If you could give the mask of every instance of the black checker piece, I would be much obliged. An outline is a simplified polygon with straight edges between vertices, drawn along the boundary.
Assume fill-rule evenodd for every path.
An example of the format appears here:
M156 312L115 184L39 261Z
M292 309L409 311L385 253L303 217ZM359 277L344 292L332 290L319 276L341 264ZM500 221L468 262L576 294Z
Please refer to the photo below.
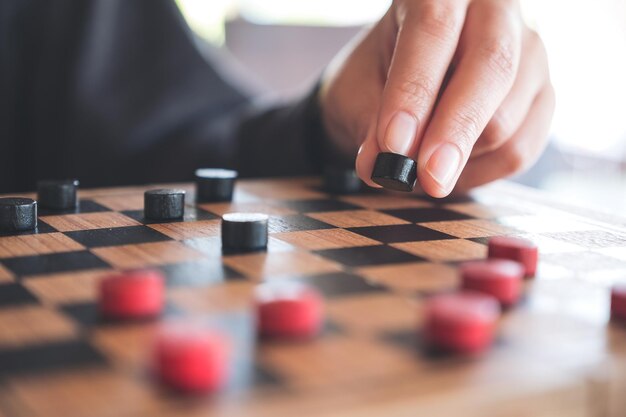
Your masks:
M331 298L357 295L376 292L382 292L387 291L385 287L379 284L366 281L364 278L357 275L344 272L332 273L292 278L312 286L318 290L326 297Z
M24 287L18 283L0 284L0 307L5 307L38 302L37 298L32 294Z
M166 283L168 287L177 287L182 286L186 287L205 286L214 284L218 284L224 281L233 280L244 279L244 277L222 263L222 259L217 257L216 258L206 259L200 261L186 262L166 265L160 267L166 276Z
M99 204L92 200L79 200L78 207L66 210L57 210L38 207L38 215L41 216L53 215L70 214L87 213L104 212L113 211L105 206Z
M347 210L354 210L361 209L361 207L341 201L333 199L312 199L308 200L294 200L282 202L281 204L298 211L302 213L313 212L327 212Z
M457 239L447 234L421 226L412 224L402 224L400 225L376 226L349 228L347 230L372 239L385 243L415 242L422 241L453 239Z
M0 350L0 376L13 375L31 373L44 373L55 370L64 370L70 368L79 368L87 366L105 366L107 363L106 358L92 346L84 341L74 340L25 347L21 347L13 349Z
M275 216L270 216L268 228L269 233L276 233L298 231L329 229L336 228L331 225L304 215L299 214L297 215Z
M109 268L109 265L89 251L72 252L42 255L38 255L4 259L3 264L18 276L49 274L60 272L75 271L87 269L104 268Z
M385 213L398 218L414 223L427 222L447 221L473 219L472 217L465 214L441 208L408 208L402 209L381 210Z
M368 266L389 264L425 261L425 259L386 245L378 245L376 246L353 247L349 248L330 249L315 251L317 254L347 266L354 267Z
M145 226L129 226L122 227L65 232L65 234L74 240L89 248L111 246L147 243L172 240L171 238L155 230Z
M194 207L185 206L185 211L182 219L174 219L165 221L163 220L151 220L144 217L144 210L134 210L122 211L123 214L143 224L171 223L178 222L191 222L207 220L211 220L219 218L217 215L201 209Z

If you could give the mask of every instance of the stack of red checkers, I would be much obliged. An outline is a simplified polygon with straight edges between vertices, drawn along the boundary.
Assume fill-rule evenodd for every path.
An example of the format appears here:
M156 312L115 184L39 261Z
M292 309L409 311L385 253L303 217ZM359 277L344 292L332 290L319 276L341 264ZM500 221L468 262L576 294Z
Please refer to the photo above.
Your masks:
M536 273L538 257L538 248L534 243L528 240L516 237L505 236L491 237L488 244L488 258L496 258L513 260L518 262L524 266L525 270L525 277L533 277Z
M135 319L153 317L161 313L164 302L164 277L159 271L146 269L120 272L106 277L100 282L99 301L99 307L100 313L103 317L113 319Z
M323 301L321 295L314 289L301 283L283 280L264 283L258 286L255 295L258 331L261 336L295 339L304 339L313 337L319 333L323 323Z
M425 311L424 336L429 345L447 351L464 354L476 354L481 352L491 345L493 338L494 330L500 314L500 309L498 303L493 297L474 292L465 291L457 293L434 296L428 301Z
M182 325L177 326L169 325L160 330L156 340L154 364L155 374L164 385L174 390L188 394L211 392L217 390L223 386L227 380L230 344L225 335L212 330Z
M626 285L622 285L613 287L611 293L611 318L617 320L626 321Z
M519 263L514 261L503 259L487 259L489 260L466 262L460 266L460 272L463 289L476 291L490 295L497 299L503 306L510 306L516 303L519 299L522 287L522 282L525 272L524 267Z

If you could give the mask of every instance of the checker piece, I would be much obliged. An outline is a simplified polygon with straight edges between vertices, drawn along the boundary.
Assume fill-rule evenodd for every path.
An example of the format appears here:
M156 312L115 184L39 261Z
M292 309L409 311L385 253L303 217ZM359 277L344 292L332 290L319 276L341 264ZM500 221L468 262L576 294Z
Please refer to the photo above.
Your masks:
M621 321L626 322L626 285L622 285L613 287L611 291L611 318L617 320Z
M261 336L291 339L308 339L314 337L320 332L324 319L322 296L314 289L302 283L289 281L274 281L261 284L256 288L255 295L258 331Z
M197 327L191 325L170 323L159 330L156 339L154 351L154 373L161 383L174 390L183 393L192 394L216 391L224 385L228 378L228 360L230 348L229 339L224 335L214 330Z
M221 229L222 245L223 251L231 253L240 252L248 252L262 250L266 249L268 241L268 224L269 216L261 213L228 213L223 215L221 225Z
M31 230L37 228L37 203L34 199L15 197L8 197L4 198L0 198L0 231L5 232L15 232Z
M488 259L486 260L467 262L460 266L460 273L463 289L476 291L490 295L497 299L503 307L511 306L519 300L525 269L520 263L514 261L503 259Z
M506 236L497 236L489 239L488 246L488 258L510 259L521 263L525 269L525 277L529 278L534 276L536 272L538 259L538 248L534 243L528 240L516 237Z
M447 294L435 296L428 301L425 311L424 331L427 342L433 347L452 352L463 354L477 354L487 349L492 342L494 330L500 313L499 305L493 297L474 292L465 291L459 293Z
M120 272L106 277L100 282L99 303L100 316L110 319L138 319L158 316L162 312L164 301L164 276L157 270L144 269Z

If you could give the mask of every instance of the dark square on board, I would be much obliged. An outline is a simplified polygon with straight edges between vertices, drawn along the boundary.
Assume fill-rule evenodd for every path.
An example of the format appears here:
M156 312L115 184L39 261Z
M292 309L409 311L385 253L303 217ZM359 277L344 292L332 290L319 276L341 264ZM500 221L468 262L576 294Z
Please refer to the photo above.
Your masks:
M326 297L331 298L357 295L375 292L382 292L387 291L385 287L379 284L367 281L362 277L355 274L344 272L322 274L299 277L292 277L294 279L312 286L318 290Z
M438 207L429 207L427 208L407 208L399 209L381 210L385 213L398 218L409 221L413 223L461 220L472 219L472 216Z
M144 210L132 210L122 211L123 214L143 224L173 223L174 222L190 222L206 220L211 220L219 218L218 216L202 209L194 207L185 206L185 210L183 218L170 220L153 220L144 218Z
M349 228L347 230L372 239L385 243L415 242L435 240L456 239L456 238L447 234L421 226L413 224L402 224L398 225L378 226L373 226Z
M0 307L4 307L38 302L37 298L24 287L18 283L9 283L0 285Z
M9 258L3 260L3 264L14 273L19 276L46 274L84 270L84 269L107 268L111 267L107 263L88 251L78 251L74 252L70 252Z
M388 264L414 262L424 261L424 259L392 247L384 245L377 245L375 246L354 247L346 248L320 250L314 252L324 257L348 266L353 267L381 265Z
M36 228L32 230L29 230L17 232L3 232L5 231L0 232L0 237L11 236L31 235L36 234L41 234L52 233L57 232L57 230L45 222L40 219L38 219Z
M97 350L92 346L86 342L81 340L72 340L31 346L7 349L0 349L0 376L34 373L39 373L43 374L55 370L65 370L71 368L78 368L86 366L105 366L107 363L106 358Z
M79 200L78 205L76 208L65 210L57 210L38 207L38 215L42 216L70 214L103 212L112 211L112 210L104 206L99 204L92 200Z
M291 200L280 203L301 213L314 212L327 212L347 210L354 210L362 208L360 207L343 201L332 199L311 199L307 200Z
M158 267L163 271L166 276L166 283L168 287L175 287L182 286L186 287L201 286L216 284L229 280L245 279L242 276L229 267L223 264L221 257L216 257L207 259L166 265Z
M268 227L269 233L275 233L312 230L331 229L336 227L326 223L301 214L296 215L272 216L270 218Z
M133 226L110 228L65 232L66 235L83 245L89 248L124 245L156 242L173 240L171 238L153 229L143 226Z

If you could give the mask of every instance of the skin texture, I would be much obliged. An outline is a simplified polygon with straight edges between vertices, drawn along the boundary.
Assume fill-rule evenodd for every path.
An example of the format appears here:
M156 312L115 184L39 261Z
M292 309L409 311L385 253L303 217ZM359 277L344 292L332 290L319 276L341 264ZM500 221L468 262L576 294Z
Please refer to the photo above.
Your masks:
M539 36L523 23L517 0L397 0L378 23L349 45L335 58L325 74L320 95L324 124L339 149L348 154L358 151L356 166L359 177L371 186L378 187L370 178L376 155L382 151L399 153L417 160L420 187L433 197L444 197L453 191L460 192L521 171L531 166L544 149L555 104L554 92L550 82L546 52Z

